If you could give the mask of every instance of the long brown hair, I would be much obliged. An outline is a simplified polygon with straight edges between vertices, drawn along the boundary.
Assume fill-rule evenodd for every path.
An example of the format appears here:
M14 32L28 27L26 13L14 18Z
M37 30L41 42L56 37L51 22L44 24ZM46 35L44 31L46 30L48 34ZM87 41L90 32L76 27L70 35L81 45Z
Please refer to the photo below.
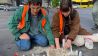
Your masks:
M60 6L60 10L64 12L68 12L71 8L72 10L72 1L70 0L61 0Z

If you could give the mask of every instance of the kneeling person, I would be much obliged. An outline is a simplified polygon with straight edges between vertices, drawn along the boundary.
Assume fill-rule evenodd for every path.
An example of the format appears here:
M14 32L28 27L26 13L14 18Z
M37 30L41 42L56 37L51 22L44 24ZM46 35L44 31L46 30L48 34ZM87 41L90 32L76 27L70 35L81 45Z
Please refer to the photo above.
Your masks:
M24 7L19 7L19 8L12 17L9 23L9 28L14 36L15 36L16 44L19 48L21 50L27 50L31 49L31 48L33 44L37 44L41 46L46 46L48 45L48 41L51 48L54 48L54 39L51 31L50 24L48 18L46 14L46 12L44 8L42 8L42 0L33 0L31 1L26 5L22 6Z

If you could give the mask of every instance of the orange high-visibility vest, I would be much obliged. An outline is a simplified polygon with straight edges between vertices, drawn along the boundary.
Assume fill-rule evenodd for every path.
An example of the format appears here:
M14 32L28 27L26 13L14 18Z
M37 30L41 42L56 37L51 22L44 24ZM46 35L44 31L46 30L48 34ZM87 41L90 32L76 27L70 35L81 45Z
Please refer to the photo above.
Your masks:
M63 18L62 13L63 12L59 11L59 15L60 23L59 22L60 26L60 32L58 33L62 34L63 32Z
M25 25L25 17L27 12L29 8L29 6L28 5L24 5L24 10L23 8L22 16L21 20L18 25L18 29L23 29ZM42 25L42 27L43 29L46 23L46 19L44 18L43 18L41 23ZM41 9L42 13L45 17L46 16L46 12L42 7Z

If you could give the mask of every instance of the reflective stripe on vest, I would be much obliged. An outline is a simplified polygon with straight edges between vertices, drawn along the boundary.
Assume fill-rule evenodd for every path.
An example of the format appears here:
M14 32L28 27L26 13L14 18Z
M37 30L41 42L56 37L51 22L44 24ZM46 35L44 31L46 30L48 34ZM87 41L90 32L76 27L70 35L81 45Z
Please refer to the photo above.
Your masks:
M60 23L60 32L58 33L62 34L63 32L63 18L62 13L63 12L59 11L59 15Z

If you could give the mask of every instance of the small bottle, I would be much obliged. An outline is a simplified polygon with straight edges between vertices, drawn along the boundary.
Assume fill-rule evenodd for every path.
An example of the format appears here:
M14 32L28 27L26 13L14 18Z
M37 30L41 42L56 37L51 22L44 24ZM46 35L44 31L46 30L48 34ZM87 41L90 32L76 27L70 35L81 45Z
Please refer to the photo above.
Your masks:
M76 56L78 56L78 50L76 50L75 53Z
M45 56L47 55L42 55Z
M25 56L24 53L23 56Z
M34 56L34 54L31 55Z
M79 56L82 56L82 51L79 51Z
M64 48L65 43L65 39L63 37L62 42L62 47Z

